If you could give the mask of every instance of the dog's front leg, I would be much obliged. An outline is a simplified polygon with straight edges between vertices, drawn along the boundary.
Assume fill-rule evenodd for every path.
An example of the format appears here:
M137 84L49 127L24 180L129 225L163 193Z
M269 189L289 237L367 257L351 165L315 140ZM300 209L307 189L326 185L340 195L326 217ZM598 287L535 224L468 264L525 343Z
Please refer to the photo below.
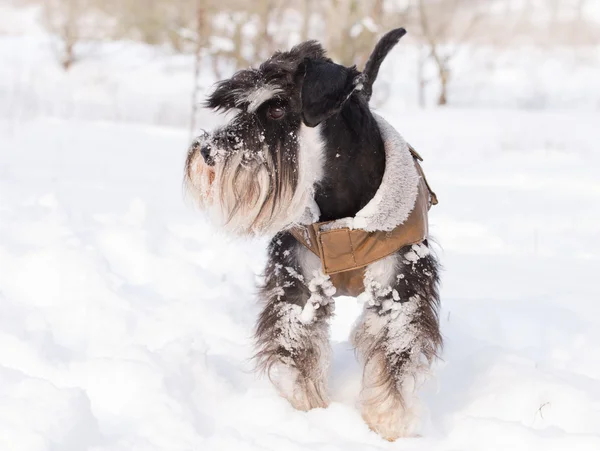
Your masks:
M272 241L269 247L269 259L265 274L265 282L260 291L260 296L264 306L258 322L255 335L257 344L256 358L260 369L267 373L281 395L287 399L297 410L308 410L318 407L326 407L328 403L326 384L330 350L328 339L328 320L332 315L334 306L331 297L334 290L328 279L313 273L311 259L317 259L288 233L280 233Z
M365 274L365 292L367 303L352 338L364 365L363 388L361 394L362 414L369 427L391 442L397 438L415 435L419 424L417 399L415 392L416 385L421 381L442 344L437 315L438 301L438 263L425 243L405 247L396 253L369 266Z

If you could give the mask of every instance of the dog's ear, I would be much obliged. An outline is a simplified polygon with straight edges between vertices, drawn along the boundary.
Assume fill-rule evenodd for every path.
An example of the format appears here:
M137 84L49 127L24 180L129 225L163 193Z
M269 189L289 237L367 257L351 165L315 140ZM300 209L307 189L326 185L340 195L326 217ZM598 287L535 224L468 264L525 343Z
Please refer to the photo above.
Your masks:
M234 89L235 83L231 80L229 79L218 82L214 90L208 97L204 103L205 107L213 109L217 111L226 111L236 107L236 101L237 97Z
M332 115L340 111L344 103L352 94L356 90L361 90L362 76L355 66L349 68L332 62L328 60L316 60L308 58L303 61L298 70L298 77L302 87L301 92L303 122L310 127L314 127Z

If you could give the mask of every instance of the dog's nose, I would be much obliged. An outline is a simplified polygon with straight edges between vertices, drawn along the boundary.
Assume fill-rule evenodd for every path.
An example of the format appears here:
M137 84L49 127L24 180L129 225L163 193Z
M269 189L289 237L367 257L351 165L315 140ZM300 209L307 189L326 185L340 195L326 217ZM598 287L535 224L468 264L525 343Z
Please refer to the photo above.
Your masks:
M200 153L204 160L206 164L210 166L214 165L214 160L212 156L210 154L211 149L209 145L202 145L200 149Z

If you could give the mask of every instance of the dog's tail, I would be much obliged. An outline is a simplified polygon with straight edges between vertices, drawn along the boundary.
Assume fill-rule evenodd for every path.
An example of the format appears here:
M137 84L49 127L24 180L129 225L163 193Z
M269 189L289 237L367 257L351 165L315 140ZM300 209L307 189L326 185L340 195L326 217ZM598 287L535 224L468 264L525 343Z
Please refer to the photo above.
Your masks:
M365 66L363 73L367 78L364 82L362 91L368 101L371 97L372 93L372 87L377 77L381 64L389 52L407 32L404 28L397 28L386 33L376 45Z

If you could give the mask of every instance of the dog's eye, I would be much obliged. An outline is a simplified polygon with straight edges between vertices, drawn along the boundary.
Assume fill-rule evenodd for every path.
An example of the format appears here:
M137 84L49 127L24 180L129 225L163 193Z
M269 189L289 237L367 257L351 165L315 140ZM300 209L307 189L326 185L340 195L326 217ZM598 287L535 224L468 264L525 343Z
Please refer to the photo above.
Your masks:
M285 114L285 110L282 108L278 106L273 106L268 109L268 110L267 114L270 119L277 120L282 119Z

